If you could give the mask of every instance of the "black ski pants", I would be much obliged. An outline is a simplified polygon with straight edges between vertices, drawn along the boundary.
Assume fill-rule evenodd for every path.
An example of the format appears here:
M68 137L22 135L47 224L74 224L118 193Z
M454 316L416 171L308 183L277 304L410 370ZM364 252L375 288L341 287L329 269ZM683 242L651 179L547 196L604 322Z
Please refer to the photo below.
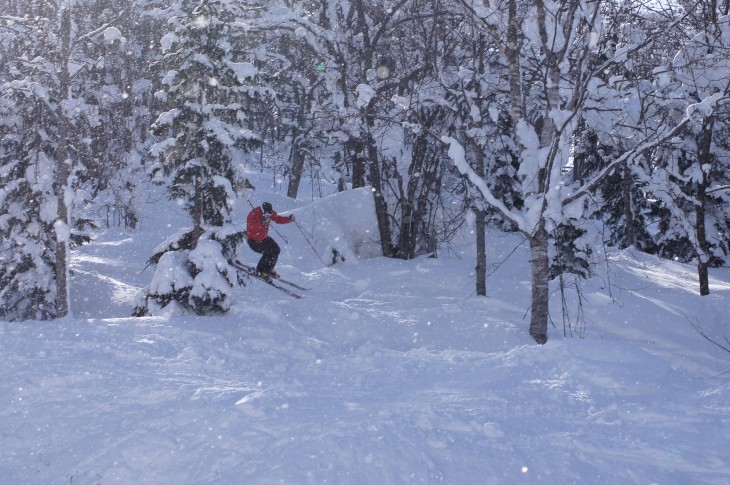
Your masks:
M257 265L257 271L261 273L270 273L273 271L278 259L280 252L280 246L271 237L267 237L261 241L255 241L251 239L248 239L248 245L253 251L262 255Z

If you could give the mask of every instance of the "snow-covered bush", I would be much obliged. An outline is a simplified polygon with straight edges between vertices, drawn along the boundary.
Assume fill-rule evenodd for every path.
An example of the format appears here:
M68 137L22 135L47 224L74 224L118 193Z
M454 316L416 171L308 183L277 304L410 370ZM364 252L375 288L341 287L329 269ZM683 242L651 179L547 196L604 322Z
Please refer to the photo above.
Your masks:
M207 231L198 238L194 248L192 247L196 231L189 231L175 236L158 247L149 262L157 265L155 273L150 284L138 298L132 316L143 316L164 313L179 313L190 312L200 315L222 314L228 311L231 305L230 292L236 281L235 271L227 264L226 258L230 256L235 245L243 236L239 233L220 231Z
M189 295L189 304L197 314L205 314L224 313L230 309L230 288L234 286L236 279L235 271L229 266L223 255L221 244L216 241L208 240L199 241L196 248L189 253L188 261L195 275Z

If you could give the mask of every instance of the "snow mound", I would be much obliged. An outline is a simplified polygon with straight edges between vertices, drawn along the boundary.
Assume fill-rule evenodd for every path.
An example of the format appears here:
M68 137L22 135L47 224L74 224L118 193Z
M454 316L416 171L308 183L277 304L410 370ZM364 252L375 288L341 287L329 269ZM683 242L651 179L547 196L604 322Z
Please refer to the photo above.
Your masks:
M292 211L296 218L297 225L317 252L324 264L331 264L343 260L352 261L358 258L372 258L382 255L378 233L372 189L367 187L334 194L324 198L315 200L305 206Z

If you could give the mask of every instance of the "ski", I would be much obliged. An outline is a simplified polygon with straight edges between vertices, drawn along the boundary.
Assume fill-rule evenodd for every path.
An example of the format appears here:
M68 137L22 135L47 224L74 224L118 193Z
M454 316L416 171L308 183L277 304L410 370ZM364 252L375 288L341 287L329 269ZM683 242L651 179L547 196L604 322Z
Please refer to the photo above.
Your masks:
M258 275L255 268L239 261L240 260L229 260L229 263L233 266L258 277ZM305 287L298 284L294 282L289 281L280 277L273 279L277 282L283 283L297 289L304 291L310 290L310 288Z
M276 284L273 280L264 278L258 275L255 269L247 266L248 265L237 264L236 265L237 261L228 260L228 263L237 270L262 281L277 289L290 296L296 299L300 299L304 297L303 296L283 286Z

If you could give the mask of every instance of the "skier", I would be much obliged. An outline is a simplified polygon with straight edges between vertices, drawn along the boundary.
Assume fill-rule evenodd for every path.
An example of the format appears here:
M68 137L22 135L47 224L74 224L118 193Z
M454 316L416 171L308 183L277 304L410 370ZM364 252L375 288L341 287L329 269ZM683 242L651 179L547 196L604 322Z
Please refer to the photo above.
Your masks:
M263 279L278 278L278 274L274 270L276 264L280 253L280 247L268 234L269 225L271 221L281 224L289 223L294 221L294 215L282 216L273 211L272 204L268 202L264 202L260 207L257 207L250 211L247 217L247 226L246 233L248 245L253 251L262 255L256 267L257 272Z

